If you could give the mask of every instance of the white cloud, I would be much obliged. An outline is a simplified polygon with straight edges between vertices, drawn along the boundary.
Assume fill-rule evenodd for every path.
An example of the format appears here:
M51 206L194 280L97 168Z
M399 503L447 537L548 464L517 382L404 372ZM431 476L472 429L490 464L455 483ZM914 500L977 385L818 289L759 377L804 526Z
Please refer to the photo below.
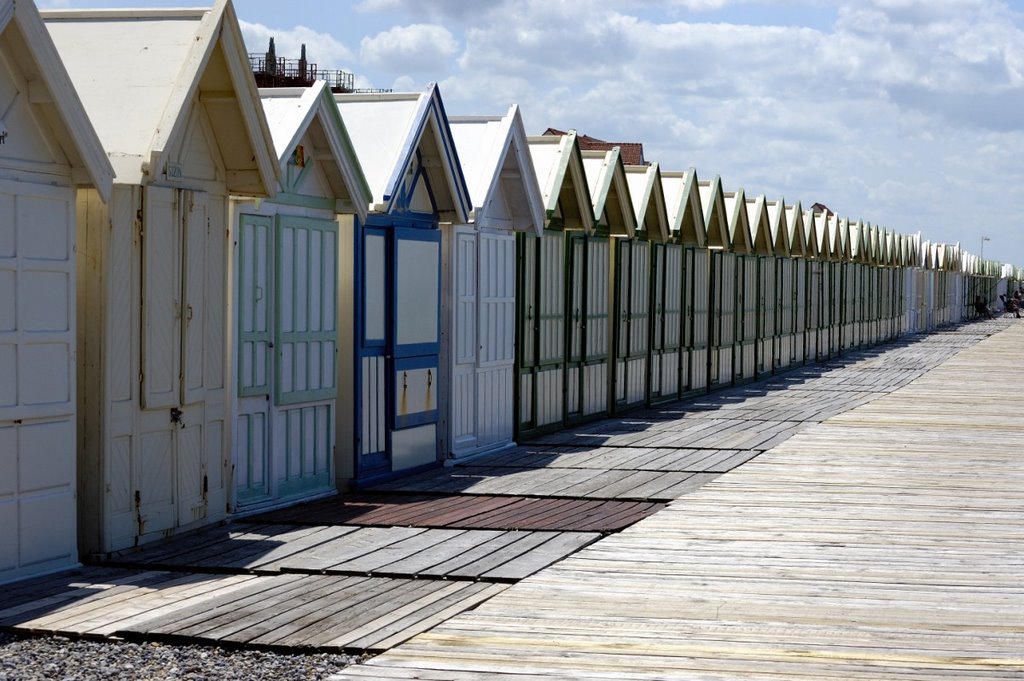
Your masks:
M261 24L239 20L247 50L251 53L266 53L271 36L275 39L275 48L278 58L298 59L302 44L307 45L307 58L312 63L316 63L321 69L338 69L351 71L354 55L347 47L328 34L303 26L297 26L289 29L273 28Z
M360 57L365 64L387 70L393 73L403 75L445 72L459 48L458 42L447 28L433 24L414 24L406 26L397 26L372 37L363 38L360 47Z

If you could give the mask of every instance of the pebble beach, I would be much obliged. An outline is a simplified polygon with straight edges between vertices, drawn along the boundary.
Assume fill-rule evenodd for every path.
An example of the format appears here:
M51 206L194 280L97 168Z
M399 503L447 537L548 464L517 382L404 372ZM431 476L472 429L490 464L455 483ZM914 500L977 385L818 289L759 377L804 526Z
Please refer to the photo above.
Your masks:
M364 658L336 653L281 654L265 650L237 649L144 642L78 640L55 636L29 637L0 633L0 681L144 681L170 679L196 681L210 679L226 681L317 681L326 679L351 664L359 662Z

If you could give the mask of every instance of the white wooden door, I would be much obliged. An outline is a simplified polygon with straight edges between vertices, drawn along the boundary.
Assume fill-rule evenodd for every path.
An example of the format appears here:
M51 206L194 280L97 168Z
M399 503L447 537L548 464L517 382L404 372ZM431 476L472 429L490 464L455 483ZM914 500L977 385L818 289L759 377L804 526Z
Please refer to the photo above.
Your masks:
M271 257L273 222L271 217L242 214L239 223L237 280L238 300L237 345L238 349L237 380L237 414L234 443L235 483L238 502L243 505L268 498L270 494L270 467L269 458L272 332L271 309L272 294Z
M0 582L77 563L76 546L76 474L75 267L74 196L73 189L0 180L0 539Z
M210 471L206 462L204 360L204 331L209 223L205 193L149 186L145 193L142 229L142 378L139 447L135 449L136 460L132 468L135 485L134 500L138 536L149 535L206 518Z
M474 451L478 444L478 409L476 376L479 343L477 319L478 299L477 294L478 234L469 230L457 230L455 234L454 253L455 265L452 291L455 316L452 343L453 360L451 394L451 451L457 457Z
M512 442L514 422L515 300L515 235L499 233L482 233L479 237L479 256L477 262L478 284L478 345L476 374L477 420L477 444L480 449L494 448Z

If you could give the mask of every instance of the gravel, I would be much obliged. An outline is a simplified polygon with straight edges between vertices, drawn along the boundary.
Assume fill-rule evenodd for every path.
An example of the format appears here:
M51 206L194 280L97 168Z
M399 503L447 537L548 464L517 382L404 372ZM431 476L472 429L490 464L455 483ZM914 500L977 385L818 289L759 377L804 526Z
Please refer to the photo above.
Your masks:
M166 679L192 680L261 681L321 680L339 672L346 666L363 661L361 657L335 653L308 653L280 654L263 650L218 648L214 647L114 641L86 641L55 636L27 637L0 632L0 681L93 681L136 681Z

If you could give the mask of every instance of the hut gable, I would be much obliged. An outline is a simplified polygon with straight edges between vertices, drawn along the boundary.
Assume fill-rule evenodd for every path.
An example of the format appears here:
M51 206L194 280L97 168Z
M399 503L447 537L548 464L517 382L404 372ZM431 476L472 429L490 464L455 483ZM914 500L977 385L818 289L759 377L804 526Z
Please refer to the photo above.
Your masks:
M794 204L786 205L784 209L789 236L790 254L795 257L811 257L811 250L808 243L808 232L805 224L804 213L799 201Z
M636 230L636 219L619 149L616 147L606 151L581 151L583 163L593 204L593 212L597 227L611 235L633 237Z
M6 101L0 101L4 160L8 175L17 168L27 173L60 171L69 172L73 184L94 186L104 201L109 200L114 171L34 3L0 0L0 92Z
M751 254L753 250L753 239L751 233L744 192L742 188L734 192L723 192L722 195L726 211L729 237L730 251L740 254Z
M829 233L829 213L813 211L812 215L816 233L815 235L817 244L817 255L820 259L827 260L831 260L835 259L832 247L832 240Z
M545 220L544 203L530 155L521 113L517 105L512 105L504 116L467 116L450 118L449 123L469 192L471 203L469 218L479 228L542 232Z
M773 253L780 257L789 257L791 253L790 232L788 225L788 218L783 200L770 201L766 200L765 207L768 215L769 229Z
M774 246L770 226L765 197L762 195L752 199L745 198L745 206L751 237L751 245L754 254L761 256L769 256L774 254Z
M266 122L262 113L237 20L230 0L219 0L212 8L192 10L160 9L52 11L41 13L117 175L117 183L138 184L151 182L176 183L186 179L211 180L224 185L227 192L255 196L269 196L277 186L278 166ZM123 115L124 103L131 102L131 116Z
M263 109L267 119L280 169L280 191L274 200L279 203L311 204L316 198L334 197L334 201L322 207L341 213L354 213L364 220L371 195L348 134L326 82L319 81L309 88L262 88L259 92Z
M591 232L594 227L593 210L581 154L574 130L558 136L551 135L531 136L528 140L531 159L539 184L546 214L547 225L556 228Z
M729 234L729 223L720 176L708 181L699 181L698 186L707 238L707 247L731 249L731 240Z
M372 195L371 212L398 215L405 213L433 214L443 222L467 223L469 211L469 194L457 156L438 88L432 83L423 93L335 94L335 100L350 135Z
M669 226L662 180L659 165L655 163L649 165L625 165L626 177L635 213L636 226L639 233L651 240L663 242L670 239Z
M698 178L694 168L684 172L674 171L665 171L661 173L662 187L666 202L670 232L673 238L681 243L703 248L708 244Z

